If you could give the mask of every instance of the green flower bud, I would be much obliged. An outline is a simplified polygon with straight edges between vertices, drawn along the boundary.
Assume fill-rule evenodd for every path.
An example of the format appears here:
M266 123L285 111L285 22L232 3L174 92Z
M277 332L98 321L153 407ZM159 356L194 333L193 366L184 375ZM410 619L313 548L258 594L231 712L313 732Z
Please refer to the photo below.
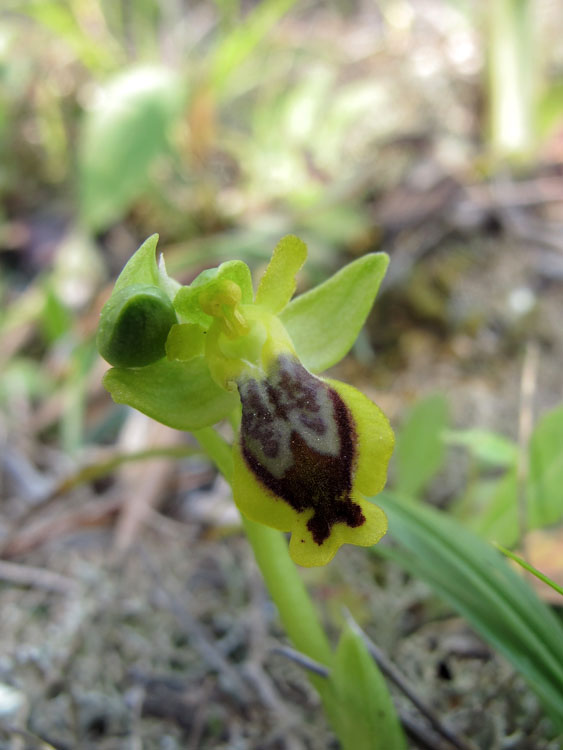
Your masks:
M166 340L171 327L178 322L171 301L161 289L151 285L138 284L126 286L111 297L102 310L97 339L97 346L100 353L109 363L117 367L131 368L142 367L149 365L164 357Z

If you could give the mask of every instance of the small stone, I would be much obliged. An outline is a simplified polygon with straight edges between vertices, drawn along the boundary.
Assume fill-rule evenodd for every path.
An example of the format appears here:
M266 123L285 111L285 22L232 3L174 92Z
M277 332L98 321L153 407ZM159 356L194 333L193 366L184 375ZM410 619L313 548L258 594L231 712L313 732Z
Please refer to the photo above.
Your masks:
M5 719L13 719L26 704L27 701L24 693L16 688L4 683L0 683L0 718Z

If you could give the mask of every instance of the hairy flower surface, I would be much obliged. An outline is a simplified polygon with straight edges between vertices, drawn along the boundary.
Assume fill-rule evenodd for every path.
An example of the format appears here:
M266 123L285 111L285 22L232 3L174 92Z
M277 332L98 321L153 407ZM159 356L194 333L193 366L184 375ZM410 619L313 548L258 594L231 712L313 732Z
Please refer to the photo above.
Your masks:
M384 487L387 465L393 446L393 436L389 423L377 406L355 389L337 381L323 380L309 373L292 354L279 356L265 379L242 378L238 386L242 404L242 417L239 443L235 448L234 497L241 511L250 518L284 531L291 531L290 552L295 562L306 566L327 564L342 544L349 543L365 546L376 544L388 528L385 513L365 499L362 493L375 494Z
M235 260L203 273L188 287L172 286L162 267L154 278L172 300L178 323L167 322L165 348L168 357L141 368L115 368L105 379L115 399L129 403L172 426L184 425L184 417L174 414L183 404L194 409L190 418L197 427L212 423L241 405L240 428L233 447L234 462L233 493L238 508L250 519L291 534L290 553L296 563L306 566L327 564L342 544L375 545L388 529L385 513L365 498L382 490L395 438L388 421L379 408L358 390L341 382L319 377L313 373L333 364L348 351L371 305L387 263L386 256L367 256L356 261L323 285L289 303L295 289L295 276L306 258L305 244L291 235L280 241L254 295L247 266ZM201 386L201 401L208 403L209 418L197 401L197 389L179 387L176 382L191 373ZM176 388L176 408L159 392ZM110 307L114 320L138 319L142 316L116 314L114 302ZM146 285L147 279L129 276L128 280ZM121 330L111 336L121 342L125 337ZM127 295L129 307L138 298ZM349 297L362 292L366 299Z

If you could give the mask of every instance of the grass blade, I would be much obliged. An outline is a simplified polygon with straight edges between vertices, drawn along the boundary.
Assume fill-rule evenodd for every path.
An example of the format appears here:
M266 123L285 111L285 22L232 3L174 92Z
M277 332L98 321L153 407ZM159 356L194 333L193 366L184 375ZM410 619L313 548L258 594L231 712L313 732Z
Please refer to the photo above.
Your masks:
M522 567L544 583L549 586L559 594L563 595L563 588L561 587L548 577L522 558L511 551L502 546L497 544L497 548L506 556L518 563Z
M377 497L377 502L388 514L391 538L398 544L391 546L380 545L374 549L395 561L415 576L425 581L475 628L480 635L508 659L534 690L557 727L563 729L563 628L549 608L540 600L532 589L507 563L497 550L444 513L424 505L390 493L383 493Z

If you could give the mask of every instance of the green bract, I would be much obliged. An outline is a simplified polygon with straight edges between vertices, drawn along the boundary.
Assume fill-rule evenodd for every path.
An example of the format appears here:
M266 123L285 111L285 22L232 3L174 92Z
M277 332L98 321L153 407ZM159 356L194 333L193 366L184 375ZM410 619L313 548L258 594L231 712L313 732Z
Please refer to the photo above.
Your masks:
M233 496L241 512L250 519L292 534L289 550L294 561L306 566L327 564L342 544L374 545L388 529L385 513L365 499L383 489L395 437L382 410L352 386L317 376L317 372L335 363L349 351L371 307L389 260L384 254L369 255L355 261L321 285L290 303L296 284L295 277L306 259L306 245L291 234L280 240L254 295L250 271L243 261L230 261L203 272L188 286L181 287L168 277L163 263L155 264L156 236L146 241L119 276L114 293L103 310L98 341L101 354L116 367L107 373L104 383L117 402L125 403L174 428L197 431L230 415L241 415L240 430L233 445Z

